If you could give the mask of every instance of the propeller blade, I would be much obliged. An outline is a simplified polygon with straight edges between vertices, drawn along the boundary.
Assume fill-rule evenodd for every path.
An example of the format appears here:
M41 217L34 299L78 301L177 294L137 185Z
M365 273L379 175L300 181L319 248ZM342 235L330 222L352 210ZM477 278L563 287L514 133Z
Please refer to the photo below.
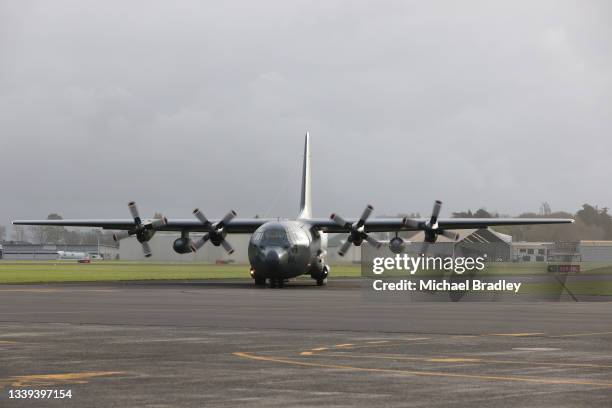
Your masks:
M455 233L456 232L448 231L445 230L440 232L439 233L447 238L451 239L451 240L455 241L459 238L459 234Z
M197 208L193 210L194 217L195 216L203 225L207 226L210 225L210 222L201 211Z
M341 216L334 213L330 217L330 219L336 223L338 225L342 227L350 228L351 224L349 223L341 217Z
M219 228L224 226L228 224L237 214L234 210L230 210L225 216L218 224L217 222L216 228Z
M352 244L352 236L349 235L349 236L345 242L343 244L339 250L338 253L340 256L344 256Z
M440 200L436 200L433 207L432 212L430 224L432 225L435 224L439 216L441 209L442 203Z
M139 225L141 224L141 218L140 218L138 209L135 202L133 201L132 201L128 203L128 207L133 218L136 224Z
M369 205L367 205L362 214L358 222L357 221L357 226L358 228L364 225L366 220L367 220L373 211L373 206Z
M159 219L151 220L153 221L149 224L151 228L156 229L164 226L167 225L168 222L166 217L163 217Z
M141 242L144 254L145 257L150 257L152 254L150 246L148 242L146 241Z
M234 250L228 241L224 239L225 240L221 241L221 246L226 250L228 254L232 254L234 251Z
M118 242L122 239L129 237L130 235L128 231L119 231L121 232L114 233L113 236L114 241Z
M366 235L365 238L366 241L375 248L379 249L382 245L382 243L377 240L369 235Z
M193 244L191 248L192 250L192 252L196 252L198 250L209 240L210 236L209 234L205 234L205 235Z

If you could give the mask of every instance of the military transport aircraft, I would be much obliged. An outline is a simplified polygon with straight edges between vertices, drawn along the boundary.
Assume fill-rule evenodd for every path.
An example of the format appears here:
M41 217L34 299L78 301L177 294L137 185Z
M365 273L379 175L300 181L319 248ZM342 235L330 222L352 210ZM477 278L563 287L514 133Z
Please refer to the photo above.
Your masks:
M335 213L328 218L313 218L311 210L311 160L309 134L306 133L304 151L300 211L296 220L285 220L254 218L236 218L236 212L231 210L221 219L209 219L197 208L193 211L194 219L142 219L134 201L128 204L132 219L26 220L13 221L14 225L37 225L83 227L96 227L122 231L114 235L116 241L132 235L141 243L146 257L152 256L148 242L157 231L178 231L182 235L174 241L173 248L177 253L184 254L197 251L209 241L216 246L221 246L229 253L235 251L225 237L229 233L252 233L248 247L248 255L251 268L251 275L256 285L265 286L267 280L271 287L282 287L288 279L302 275L310 275L320 287L326 283L330 268L326 261L327 233L348 233L348 237L339 249L339 254L344 255L351 245L359 246L365 241L378 248L383 244L369 233L376 232L424 231L426 243L434 243L439 234L456 241L458 235L451 230L484 228L489 226L572 223L572 219L536 219L518 218L514 219L492 218L439 218L442 202L435 201L431 215L428 219L394 218L369 219L374 207L368 205L358 219L346 219ZM393 252L398 253L402 251L404 244L403 240L397 236L387 243ZM193 241L189 233L205 232L201 238Z

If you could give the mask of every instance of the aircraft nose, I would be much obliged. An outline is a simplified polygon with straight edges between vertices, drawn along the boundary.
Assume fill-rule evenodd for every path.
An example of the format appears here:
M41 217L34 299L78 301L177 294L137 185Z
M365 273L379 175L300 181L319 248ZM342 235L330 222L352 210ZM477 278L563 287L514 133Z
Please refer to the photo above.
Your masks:
M266 262L271 265L278 265L280 260L279 254L274 250L269 250L266 256Z
M277 266L286 263L287 259L287 253L283 249L277 248L271 248L266 251L265 258L265 263L272 267Z

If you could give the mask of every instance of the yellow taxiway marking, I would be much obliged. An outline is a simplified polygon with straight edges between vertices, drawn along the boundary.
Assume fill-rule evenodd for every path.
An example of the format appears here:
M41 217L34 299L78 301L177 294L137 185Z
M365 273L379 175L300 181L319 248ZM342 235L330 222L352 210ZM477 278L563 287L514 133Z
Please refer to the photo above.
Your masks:
M608 332L594 332L567 334L550 336L553 337L574 337L587 336L606 335L612 334L612 330Z
M543 335L546 333L541 333L537 332L539 333L496 333L488 334L488 336L501 336L518 337L537 336Z
M559 385L563 384L570 385L585 385L612 388L612 383L584 380L555 378L557 379L514 376L502 376L443 372L431 371L418 371L391 369L359 367L353 366L300 361L284 358L269 356L262 356L244 352L234 352L233 355L239 357L254 360L279 363L292 365L343 370L365 372L391 373L418 376L446 377L495 381L525 382L543 384L550 384Z
M304 351L299 354L305 356L310 356L316 354L316 352L324 351L332 349L347 349L368 348L398 344L401 344L398 342L389 344L390 341L385 340L383 341L370 341L365 344L357 345L352 343L348 343L338 344L333 346L327 347L319 347ZM431 338L423 337L402 339L400 340L404 341L428 340ZM415 344L423 344L421 343L412 343Z
M346 353L326 353L325 357L343 357L371 359L379 359L400 360L417 361L443 363L472 363L495 364L505 364L528 365L566 367L599 368L612 368L612 365L584 363L563 363L555 362L533 361L503 360L463 357L414 357L399 355L361 355Z
M115 289L56 289L50 288L48 289L0 289L0 292L14 292L37 293L47 293L68 292L115 292L119 290Z
M401 339L399 340L408 341L416 341L429 340L432 338L426 337L412 337L414 338L409 338Z
M8 341L0 340L0 345L15 344L18 342L12 341Z
M23 387L45 385L53 386L52 385L75 383L80 384L87 383L89 379L105 376L121 375L125 373L123 372L102 371L98 372L65 373L61 374L39 374L35 375L13 376L0 379L0 389L9 384L14 387Z
M379 346L384 345L384 346L388 345L389 341L385 340L383 341L369 341L365 344L357 345L352 343L348 343L338 344L333 346L327 347L321 347L313 348L309 350L301 352L300 355L307 356L313 355L317 352L324 351L332 349L349 349L366 348L370 348ZM423 337L415 338L401 339L405 341L429 340L431 338ZM399 343L392 343L389 345L397 344L401 344Z
M425 359L424 361L430 362L447 363L468 363L479 362L480 360L481 359L467 358L455 358L449 357L451 358L433 358Z

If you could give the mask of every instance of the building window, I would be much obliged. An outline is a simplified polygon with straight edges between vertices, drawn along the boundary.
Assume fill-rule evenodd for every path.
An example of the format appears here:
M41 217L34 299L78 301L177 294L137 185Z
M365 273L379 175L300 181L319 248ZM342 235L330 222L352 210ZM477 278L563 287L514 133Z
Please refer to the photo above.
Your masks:
M538 249L538 253L539 255L543 255L545 254L545 250L543 249Z
M531 255L532 254L534 254L534 249L529 249L528 248L527 253Z
M526 249L524 248L520 248L519 251L521 253L526 253Z
M544 256L539 255L537 256L536 257L536 261L539 262L544 262Z

